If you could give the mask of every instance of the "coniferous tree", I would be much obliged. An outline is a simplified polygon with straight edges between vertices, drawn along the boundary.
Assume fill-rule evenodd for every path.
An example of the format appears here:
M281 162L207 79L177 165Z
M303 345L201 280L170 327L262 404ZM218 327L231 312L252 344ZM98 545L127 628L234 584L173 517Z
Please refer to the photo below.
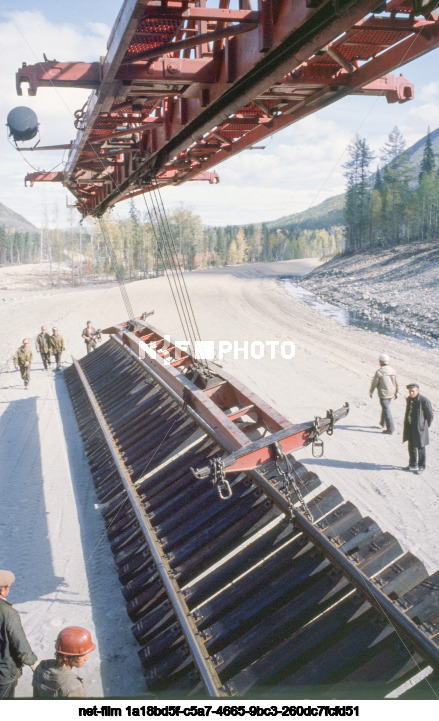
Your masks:
M395 126L389 135L381 152L384 166L383 178L387 191L387 196L386 200L391 208L391 212L388 217L388 227L387 231L390 236L392 244L399 242L401 234L401 229L404 219L404 211L406 207L406 200L410 193L409 184L411 177L410 159L406 151L406 145L405 140L397 126Z
M431 140L430 128L429 126L426 138L426 142L424 148L419 175L419 183L421 183L423 176L434 172L435 166L435 157Z
M376 245L380 246L385 244L384 240L385 224L385 190L382 175L378 166L375 176L374 186L373 187L371 201L370 224L370 245L374 246Z
M373 155L365 139L361 139L357 134L348 147L348 160L344 165L347 184L346 188L345 211L347 249L352 250L362 250L366 244L368 222L370 211L371 192L370 194L369 168Z

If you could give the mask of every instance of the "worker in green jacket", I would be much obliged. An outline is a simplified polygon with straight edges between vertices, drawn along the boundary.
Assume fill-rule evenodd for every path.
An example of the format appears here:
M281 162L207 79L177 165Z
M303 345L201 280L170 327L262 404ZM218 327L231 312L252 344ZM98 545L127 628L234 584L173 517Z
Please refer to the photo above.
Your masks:
M97 344L100 339L100 331L98 331L92 326L92 322L88 319L86 326L82 332L82 336L84 339L86 345L87 353L88 354L93 351L97 348Z
M45 370L48 370L51 364L50 347L50 335L47 333L47 329L45 325L41 326L41 331L38 335L36 341L36 348L39 352L41 356Z
M59 334L57 327L52 327L52 334L50 337L50 347L51 351L55 357L56 363L56 370L61 370L61 361L62 353L65 349L65 345L64 341L63 336Z
M21 345L14 354L14 364L16 369L20 371L22 379L23 379L25 388L28 388L30 380L30 371L33 358L33 354L29 344L29 338L24 338Z
M9 699L14 698L15 690L18 680L22 673L22 665L29 665L33 670L37 664L37 657L33 652L26 638L18 613L6 599L12 584L15 580L14 574L7 570L0 570L0 699Z

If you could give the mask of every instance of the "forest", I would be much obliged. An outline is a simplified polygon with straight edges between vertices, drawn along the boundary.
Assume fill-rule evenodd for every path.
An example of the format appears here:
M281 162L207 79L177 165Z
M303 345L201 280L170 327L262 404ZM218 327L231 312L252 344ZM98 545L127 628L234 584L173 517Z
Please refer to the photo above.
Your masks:
M389 134L380 154L378 167L372 172L372 162L376 160L365 138L356 137L347 148L347 159L343 167L346 180L346 192L300 214L265 223L240 226L213 227L203 226L201 219L192 209L182 206L174 208L167 214L166 223L173 239L173 253L184 270L249 262L275 261L306 257L324 257L346 252L360 252L369 248L437 238L439 218L439 171L429 130L424 140L421 162L416 165L400 131L396 126ZM53 285L59 284L61 275L57 270L66 262L71 268L71 284L80 284L86 280L122 278L128 280L151 277L162 274L169 265L161 233L157 231L157 223L149 212L140 213L132 200L128 217L120 218L116 209L107 213L104 225L89 217L79 227L71 223L70 229L48 228L19 230L0 224L0 265L49 262Z
M345 206L344 210L345 224L345 250L357 252L368 248L389 246L407 242L433 240L438 237L439 211L439 175L430 132L427 133L418 174L415 175L411 156L406 147L405 140L397 126L390 133L380 153L381 167L371 174L370 167L374 157L365 138L361 138L357 135L348 148L348 159L344 165L346 181Z
M49 262L54 286L60 283L59 265L67 262L72 268L72 284L79 284L86 279L113 279L116 273L126 281L164 274L165 267L169 267L161 237L146 213L141 214L131 201L129 218L119 218L115 210L106 215L104 234L100 222L88 218L78 227L67 229L42 229L38 231L19 231L0 225L0 265L28 263ZM171 210L166 216L173 238L175 255L184 271L213 266L231 265L246 262L273 261L312 256L318 257L342 251L344 242L342 228L326 229L270 228L265 224L242 226L204 227L199 216L190 209L181 206Z

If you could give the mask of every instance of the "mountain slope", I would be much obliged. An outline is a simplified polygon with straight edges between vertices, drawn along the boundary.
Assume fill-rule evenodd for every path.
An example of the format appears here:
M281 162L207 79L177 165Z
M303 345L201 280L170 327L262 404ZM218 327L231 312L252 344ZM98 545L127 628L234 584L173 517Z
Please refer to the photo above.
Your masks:
M334 226L339 226L344 225L344 216L343 212L345 195L341 194L330 198L317 205L310 208L305 211L282 217L265 225L271 230L281 228L285 228L296 227L303 230L328 229ZM427 134L407 149L408 154L413 175L413 185L417 185L420 168L427 136ZM436 157L437 167L439 167L439 127L435 130L430 132L430 138L432 143L433 151Z
M16 213L6 206L0 202L0 226L4 226L15 229L21 231L35 231L36 229L34 225L32 224L22 216Z
M308 229L312 230L317 229L327 228L344 224L343 212L344 202L344 194L329 198L319 204L299 213L283 217L279 219L266 224L269 230L281 228L287 228L294 225L304 229Z

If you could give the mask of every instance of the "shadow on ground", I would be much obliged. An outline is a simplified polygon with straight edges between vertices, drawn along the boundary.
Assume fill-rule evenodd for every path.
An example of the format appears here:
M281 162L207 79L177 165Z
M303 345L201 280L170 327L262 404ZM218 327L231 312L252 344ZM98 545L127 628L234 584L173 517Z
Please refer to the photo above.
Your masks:
M47 516L43 491L43 480L39 428L36 401L36 397L31 396L27 398L10 402L7 408L0 417L0 554L0 567L12 570L16 576L11 601L16 604L34 600L51 593L64 585L64 579L54 574L48 533Z
M68 439L67 449L73 489L75 496L92 611L101 660L101 677L104 696L128 698L147 695L140 662L137 656L138 649L131 631L131 626L120 587L103 520L97 506L98 501L68 392L63 375L58 373L55 383L65 438Z

